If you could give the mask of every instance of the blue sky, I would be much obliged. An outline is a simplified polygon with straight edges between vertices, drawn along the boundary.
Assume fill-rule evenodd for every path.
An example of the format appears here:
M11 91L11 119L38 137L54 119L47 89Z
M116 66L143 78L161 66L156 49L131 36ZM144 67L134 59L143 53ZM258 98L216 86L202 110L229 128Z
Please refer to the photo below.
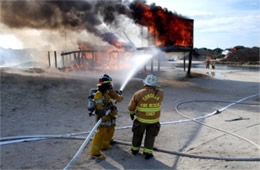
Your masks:
M213 49L218 47L223 49L232 47L238 45L242 45L248 47L256 46L260 47L260 0L147 0L147 4L155 3L160 6L169 10L188 17L194 20L194 46L199 48L204 47Z

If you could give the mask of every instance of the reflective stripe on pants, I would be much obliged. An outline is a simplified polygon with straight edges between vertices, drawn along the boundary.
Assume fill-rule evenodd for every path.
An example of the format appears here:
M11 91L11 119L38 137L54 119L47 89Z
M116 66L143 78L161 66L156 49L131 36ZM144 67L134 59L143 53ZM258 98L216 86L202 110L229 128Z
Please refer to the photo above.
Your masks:
M144 133L145 131L144 152L148 151L146 152L150 154L152 153L154 144L155 138L158 134L160 129L160 124L159 122L154 124L144 124L140 122L137 120L135 120L133 124L132 130L133 132L132 146L136 147L136 148L141 146L141 144Z
M153 149L144 148L144 151L143 152L148 154L152 154L153 150Z
M140 147L136 147L132 145L131 149L135 151L139 151Z

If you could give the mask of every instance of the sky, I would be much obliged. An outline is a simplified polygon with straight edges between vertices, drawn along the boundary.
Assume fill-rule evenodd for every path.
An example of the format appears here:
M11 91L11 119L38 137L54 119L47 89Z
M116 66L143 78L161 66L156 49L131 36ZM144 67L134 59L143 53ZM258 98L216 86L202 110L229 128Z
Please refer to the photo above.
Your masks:
M194 47L197 48L203 48L203 47L212 49L219 48L225 49L227 48L231 48L238 45L242 45L247 47L260 46L260 0L147 0L147 4L155 3L157 5L192 19L194 20ZM13 34L11 29L6 32L0 30L0 47L9 48L23 48L23 42L19 41L21 40ZM31 31L28 33L31 36L39 34L36 30L33 34ZM27 34L21 33L24 37Z
M199 48L203 47L212 49L219 48L225 49L226 48L230 48L238 45L242 45L247 47L260 46L260 0L147 0L148 4L154 3L157 5L192 19L194 20L194 47Z

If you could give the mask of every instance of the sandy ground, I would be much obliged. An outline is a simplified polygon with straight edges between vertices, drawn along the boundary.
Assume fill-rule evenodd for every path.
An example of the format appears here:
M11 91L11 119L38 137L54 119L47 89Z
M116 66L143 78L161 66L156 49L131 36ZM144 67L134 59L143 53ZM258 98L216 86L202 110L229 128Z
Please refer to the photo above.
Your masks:
M50 70L33 69L19 70L1 69L1 137L28 135L57 135L90 131L94 125L94 118L88 116L87 105L87 98L89 89L95 86L97 79L102 73L90 73L82 72L66 73ZM248 96L259 93L259 72L220 70L192 69L192 73L199 73L193 78L185 78L185 74L182 69L173 69L167 72L161 71L160 76L161 87L165 93L165 97L162 108L161 122L179 120L185 118L176 112L175 107L178 103L189 100L212 100L235 101ZM221 157L244 157L249 158L260 157L260 153L256 146L241 139L191 121L183 123L163 125L155 143L155 147L171 151L177 151L191 154ZM142 155L133 156L130 152L130 146L114 144L112 149L104 152L107 158L105 161L98 162L90 158L89 153L90 143L71 169L260 169L260 162L232 162L211 160L193 159L154 151L154 158L146 161ZM19 143L0 146L1 152L1 169L63 169L72 158L84 140L54 139ZM200 122L208 124L229 132L237 134L260 145L260 124L259 97L254 97L244 102L252 105L241 104L236 105L215 116L200 120ZM133 93L142 87L142 76L131 80L124 91L124 101L118 104L119 116L117 123L117 127L133 125L127 111L127 105ZM180 106L181 112L190 117L195 117L209 113L224 107L229 103L213 102L207 102L187 103ZM131 129L116 130L115 139L130 142L132 137ZM114 76L114 88L120 88L119 77ZM226 120L234 119L240 117L249 118L245 120L227 122ZM197 76L201 74L205 76Z

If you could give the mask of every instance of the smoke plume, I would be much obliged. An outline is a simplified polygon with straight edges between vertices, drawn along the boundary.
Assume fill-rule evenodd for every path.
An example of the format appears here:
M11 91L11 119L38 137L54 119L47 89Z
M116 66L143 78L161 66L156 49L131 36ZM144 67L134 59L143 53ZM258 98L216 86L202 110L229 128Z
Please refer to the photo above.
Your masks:
M103 23L110 25L115 20L116 16L122 14L129 16L131 15L127 6L123 4L121 0L111 0L113 1L105 0L92 1L84 0L13 0L9 1L5 0L0 2L1 8L1 22L8 26L10 28L15 28L19 29L24 28L30 28L43 30L59 30L65 28L69 30L78 32L85 31L92 33L101 38L106 42L111 43L115 41L116 36L107 36L108 34L112 35L107 27L102 26ZM112 37L114 40L107 39L107 37Z

